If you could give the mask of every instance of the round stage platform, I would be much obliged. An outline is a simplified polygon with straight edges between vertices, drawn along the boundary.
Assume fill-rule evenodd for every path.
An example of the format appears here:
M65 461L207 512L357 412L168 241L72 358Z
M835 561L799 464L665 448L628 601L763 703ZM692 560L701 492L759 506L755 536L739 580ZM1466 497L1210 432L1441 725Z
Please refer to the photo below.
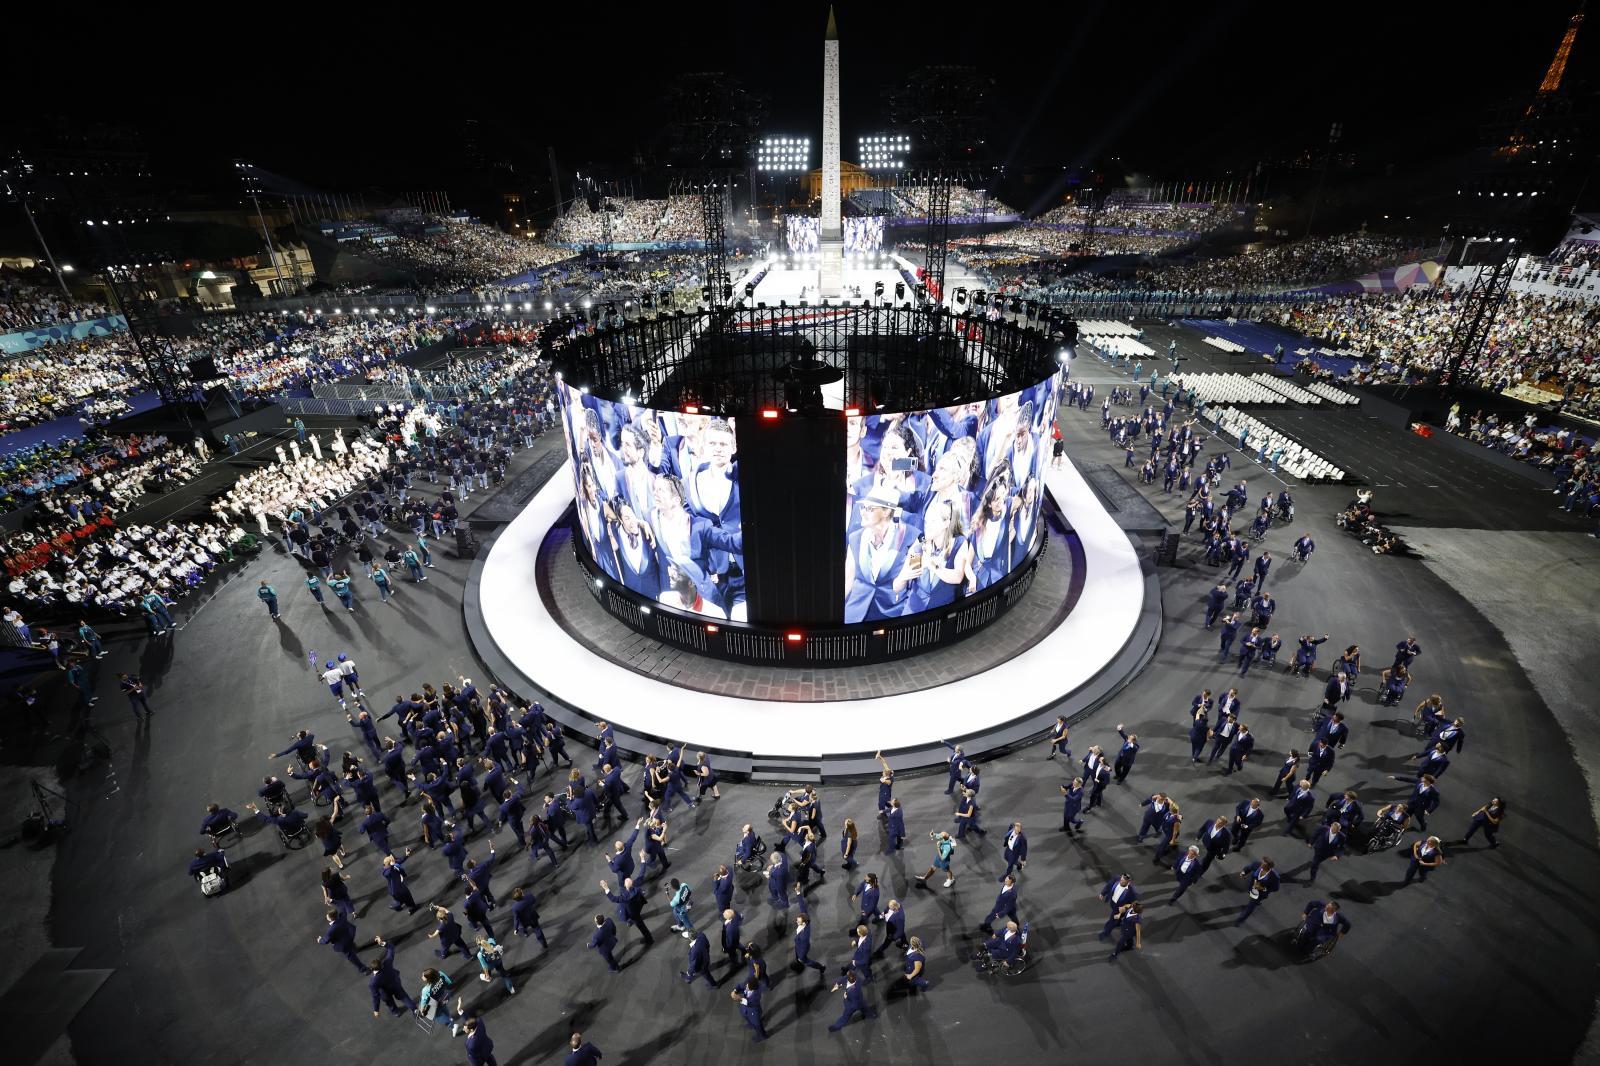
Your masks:
M624 749L655 752L669 739L712 754L720 770L783 779L855 778L876 774L875 751L895 756L897 769L940 765L949 740L975 755L1021 742L1046 730L1056 715L1081 716L1121 688L1153 654L1160 627L1159 591L1153 574L1146 576L1133 546L1071 463L1045 469L1043 482L1079 552L1073 552L1065 537L1051 548L1081 557L1081 574L1072 574L1077 600L1022 651L952 679L875 696L803 701L784 698L781 686L764 698L705 691L626 667L613 655L600 654L564 623L539 575L541 548L574 503L571 470L557 471L518 517L491 542L473 568L463 606L475 648L501 682L528 700L539 700L569 730L592 734L593 721L610 721ZM873 667L832 667L819 662L812 672L868 670Z

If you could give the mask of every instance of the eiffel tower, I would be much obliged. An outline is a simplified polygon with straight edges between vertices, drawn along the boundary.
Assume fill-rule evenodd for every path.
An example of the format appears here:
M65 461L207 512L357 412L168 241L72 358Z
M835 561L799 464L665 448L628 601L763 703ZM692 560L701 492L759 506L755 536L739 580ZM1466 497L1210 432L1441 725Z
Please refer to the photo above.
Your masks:
M1578 9L1568 21L1567 27L1533 99L1524 111L1521 124L1512 132L1507 142L1498 152L1501 156L1514 157L1528 151L1536 145L1527 128L1536 122L1541 112L1558 95L1577 34L1585 16L1586 0L1581 0Z

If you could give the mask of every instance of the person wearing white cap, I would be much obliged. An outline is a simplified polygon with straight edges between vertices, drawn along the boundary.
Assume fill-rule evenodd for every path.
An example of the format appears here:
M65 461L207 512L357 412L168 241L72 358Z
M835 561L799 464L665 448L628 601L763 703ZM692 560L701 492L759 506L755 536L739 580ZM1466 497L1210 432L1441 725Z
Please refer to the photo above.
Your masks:
M908 595L907 586L920 570L921 560L909 561L908 556L917 539L899 519L901 513L897 493L878 485L857 502L859 528L849 535L846 574L845 622L852 623L903 615Z

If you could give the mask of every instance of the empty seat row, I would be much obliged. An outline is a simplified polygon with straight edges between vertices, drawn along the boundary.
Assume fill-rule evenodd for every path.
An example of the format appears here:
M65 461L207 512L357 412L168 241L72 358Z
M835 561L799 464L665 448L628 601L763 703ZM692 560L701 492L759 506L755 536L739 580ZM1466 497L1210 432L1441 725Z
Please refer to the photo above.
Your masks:
M1198 398L1209 404L1281 404L1285 402L1284 396L1241 374L1219 373L1186 373L1181 376L1181 384L1186 388L1193 388Z
M1288 380L1263 373L1251 375L1252 380L1258 381L1266 387L1293 401L1314 406L1320 405L1322 398Z
M1155 355L1154 349L1140 341L1124 336L1103 336L1093 338L1092 343L1098 348L1109 355L1114 355L1129 359L1138 359L1149 358Z
M1234 407L1227 407L1215 413L1215 421L1220 431L1239 439L1243 430L1242 446L1269 460L1282 449L1279 467L1300 480L1338 482L1345 480L1346 472L1293 439Z
M1081 336L1092 337L1111 337L1115 336L1130 337L1138 337L1142 335L1142 331L1126 323L1114 320L1079 320L1079 332Z
M1308 387L1310 391L1327 400L1336 404L1347 405L1357 405L1360 401L1359 397L1324 382L1317 381L1311 383Z

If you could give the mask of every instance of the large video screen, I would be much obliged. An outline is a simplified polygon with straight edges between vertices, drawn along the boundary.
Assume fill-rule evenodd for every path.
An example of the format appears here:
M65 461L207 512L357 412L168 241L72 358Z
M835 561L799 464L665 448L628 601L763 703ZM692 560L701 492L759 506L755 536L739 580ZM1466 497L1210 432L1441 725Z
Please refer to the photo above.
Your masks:
M883 247L886 221L880 216L846 217L841 220L843 249L848 253L875 252ZM820 248L821 218L791 215L785 218L785 233L787 249L792 254L815 254Z
M1045 472L1055 416L1057 377L994 400L909 413L859 416L848 418L846 470L846 624L899 617L946 606L998 582L1026 560L1037 541Z
M884 218L878 215L868 217L850 217L842 220L844 249L846 253L876 252L883 247L885 228Z
M591 557L613 580L670 608L717 619L746 620L746 603L736 435L733 419L648 410L584 394L563 384L557 389L575 482L577 524Z
M820 247L820 218L812 217L790 215L785 218L787 247L790 253L809 254L818 252Z

